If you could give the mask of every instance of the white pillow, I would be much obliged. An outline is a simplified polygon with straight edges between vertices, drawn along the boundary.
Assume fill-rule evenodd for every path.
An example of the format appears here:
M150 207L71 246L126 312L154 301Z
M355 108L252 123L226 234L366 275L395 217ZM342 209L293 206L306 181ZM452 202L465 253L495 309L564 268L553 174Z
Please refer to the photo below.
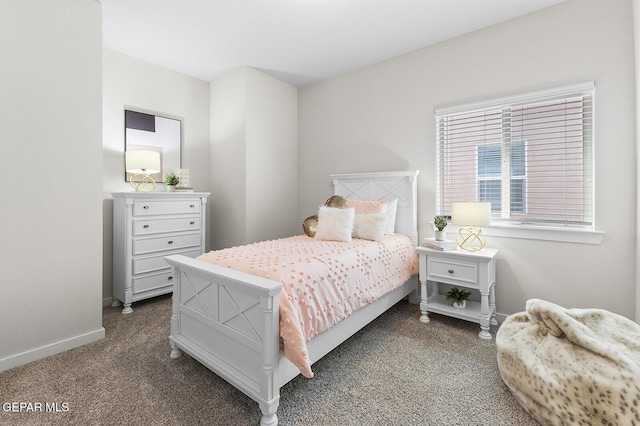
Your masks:
M320 240L326 240L351 242L354 222L354 208L336 208L324 206L320 206L318 213L318 222L316 228L316 233L314 238Z
M386 218L384 228L384 234L391 234L395 233L395 227L397 208L398 198L393 199L395 200L388 201L387 205L386 214Z
M385 231L386 213L369 213L367 214L355 214L353 234L353 237L363 239L377 241L382 241L384 238Z

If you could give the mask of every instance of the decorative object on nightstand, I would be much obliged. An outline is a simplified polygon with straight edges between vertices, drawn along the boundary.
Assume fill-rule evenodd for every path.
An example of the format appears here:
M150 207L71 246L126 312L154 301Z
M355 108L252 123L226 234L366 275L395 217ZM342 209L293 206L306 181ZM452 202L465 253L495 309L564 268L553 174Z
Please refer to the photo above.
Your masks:
M471 296L471 292L467 290L461 290L456 287L453 287L447 292L445 296L447 300L451 301L453 306L457 308L466 308L466 300Z
M113 289L114 307L123 304L122 314L133 313L131 306L133 302L172 292L173 288L173 277L171 267L163 258L168 255L180 254L194 258L204 253L205 243L206 205L209 193L198 193L156 192L152 193L120 192L113 194Z
M443 251L444 250L456 250L458 246L456 242L451 240L445 240L439 241L434 238L424 238L422 244L423 247L426 247L431 249Z
M152 192L156 189L156 184L150 174L160 173L160 152L149 150L137 150L127 150L125 153L125 168L126 172L131 174L129 183L136 192Z
M485 248L475 252L469 252L460 250L440 251L418 246L416 250L419 256L420 308L421 312L420 321L424 323L430 323L429 312L436 313L478 323L481 329L478 337L491 340L490 325L497 325L495 299L496 273L496 261L497 249ZM478 290L480 294L480 303L467 298L465 309L454 308L445 295L439 293L439 283L454 286L458 288ZM432 282L432 291L429 296L427 282Z
M444 230L448 224L446 216L435 216L433 223L435 238L438 241L444 241L446 238Z
M491 203L461 202L454 202L452 205L452 222L456 225L461 226L456 236L456 241L461 249L472 252L480 250L484 248L486 243L486 237L480 227L489 225L491 218Z
M167 191L170 192L174 192L176 188L176 187L179 183L180 182L178 176L174 173L172 172L164 175L164 182L167 186Z

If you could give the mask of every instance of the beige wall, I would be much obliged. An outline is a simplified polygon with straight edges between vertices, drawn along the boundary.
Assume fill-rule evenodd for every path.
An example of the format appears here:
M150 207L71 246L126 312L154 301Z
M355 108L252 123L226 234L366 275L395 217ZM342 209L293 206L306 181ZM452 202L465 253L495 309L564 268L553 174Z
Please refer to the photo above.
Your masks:
M0 134L0 155L2 159L3 207L0 211L0 256L2 260L0 271L0 371L103 338L101 297L102 237L101 61L102 42L101 31L102 8L99 2L83 0L26 0L0 3L0 54L3 64L0 68L2 130Z
M297 89L250 67L241 67L211 82L211 188L215 195L212 229L212 248L222 248L302 233L297 209Z
M635 213L636 179L635 141L634 112L634 60L631 0L570 0L565 3L344 75L302 88L299 92L299 207L302 215L312 214L331 191L329 173L419 169L419 229L421 238L430 235L429 222L434 214L435 134L433 113L435 108L591 80L596 84L595 155L596 226L606 235L600 245L552 242L492 237L487 245L499 248L497 306L500 314L509 314L523 310L526 299L538 297L566 306L606 308L631 318L635 316Z
M209 82L190 77L105 48L103 54L103 187L103 213L104 217L103 238L103 279L102 294L106 304L112 295L113 235L112 237L113 205L111 192L132 191L131 187L124 180L124 108L131 108L148 111L181 119L183 129L182 167L190 170L190 183L196 191L209 192ZM157 191L165 191L165 185L159 182ZM207 227L211 227L212 219L209 213ZM209 198L208 211L210 213L212 197ZM207 237L207 249L210 241Z

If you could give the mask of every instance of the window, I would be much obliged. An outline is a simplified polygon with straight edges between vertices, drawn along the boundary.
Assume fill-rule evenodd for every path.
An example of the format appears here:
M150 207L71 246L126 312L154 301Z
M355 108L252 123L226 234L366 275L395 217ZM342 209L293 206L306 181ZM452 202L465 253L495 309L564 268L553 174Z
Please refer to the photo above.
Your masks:
M594 84L590 82L581 84L467 105L437 110L435 115L437 128L437 164L436 215L450 215L452 203L458 201L479 201L491 203L492 220L518 223L575 225L593 227L593 194L592 125Z
M477 200L481 202L491 202L491 213L501 213L502 209L502 147L500 143L477 146ZM512 143L508 166L510 170L510 194L509 207L511 213L524 213L526 196L525 189L525 158L524 143Z

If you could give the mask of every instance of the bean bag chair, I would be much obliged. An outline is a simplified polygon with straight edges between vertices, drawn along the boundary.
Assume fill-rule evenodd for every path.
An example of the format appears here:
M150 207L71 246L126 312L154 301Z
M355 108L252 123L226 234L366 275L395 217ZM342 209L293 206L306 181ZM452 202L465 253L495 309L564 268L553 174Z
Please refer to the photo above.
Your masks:
M640 425L640 326L626 318L602 309L567 309L549 302L537 299L532 299L526 302L526 311L509 316L501 325L496 336L498 366L502 379L518 401L540 424L548 425Z

